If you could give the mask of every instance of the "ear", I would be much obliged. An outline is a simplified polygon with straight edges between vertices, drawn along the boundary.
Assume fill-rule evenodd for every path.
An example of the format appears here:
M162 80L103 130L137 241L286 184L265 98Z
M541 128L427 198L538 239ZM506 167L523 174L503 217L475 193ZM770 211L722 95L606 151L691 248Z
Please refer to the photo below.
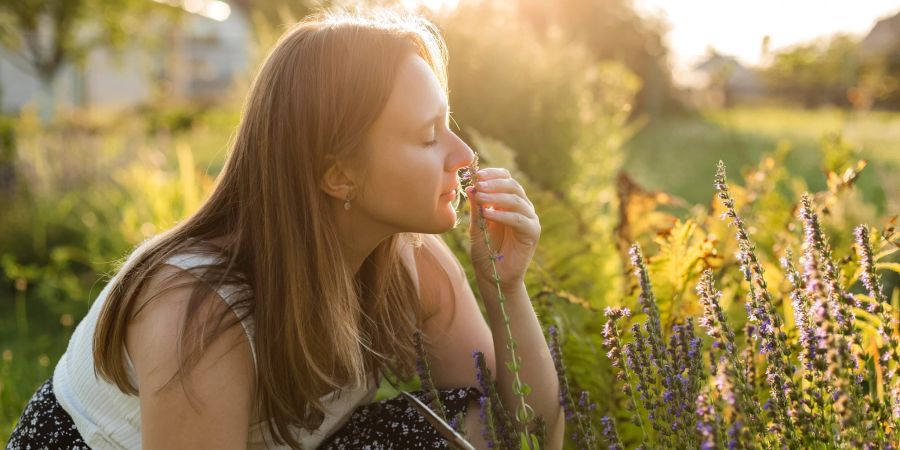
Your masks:
M330 162L323 176L320 184L320 188L329 195L338 199L344 200L348 194L355 190L359 186L354 181L353 173L349 169L347 165L329 158Z

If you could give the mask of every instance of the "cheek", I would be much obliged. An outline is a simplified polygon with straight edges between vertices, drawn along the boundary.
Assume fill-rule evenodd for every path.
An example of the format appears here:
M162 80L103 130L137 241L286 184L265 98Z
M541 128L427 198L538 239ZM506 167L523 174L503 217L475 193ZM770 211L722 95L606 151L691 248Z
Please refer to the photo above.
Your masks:
M438 159L433 149L410 148L396 152L390 159L381 159L391 164L380 164L371 171L371 190L366 194L378 197L369 200L386 214L400 214L407 217L411 214L433 214L439 200L439 191L444 182L443 169L443 160Z

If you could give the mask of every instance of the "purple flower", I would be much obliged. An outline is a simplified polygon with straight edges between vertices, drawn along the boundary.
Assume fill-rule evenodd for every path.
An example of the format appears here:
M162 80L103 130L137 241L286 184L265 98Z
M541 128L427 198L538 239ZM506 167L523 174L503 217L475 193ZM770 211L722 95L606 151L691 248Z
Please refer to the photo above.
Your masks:
M602 431L608 450L621 450L623 447L618 435L614 419L608 416L603 416L601 419Z
M875 268L873 250L869 240L869 228L864 225L860 225L854 229L857 252L860 260L861 272L860 277L869 294L873 301L868 309L870 313L879 314L879 334L885 345L880 349L880 359L885 366L889 366L889 361L893 360L900 368L900 341L893 333L892 326L893 318L886 308L888 301L882 289L880 278ZM895 370L889 370L886 384L890 386L894 385Z
M446 410L434 385L427 356L424 345L422 333L419 329L414 332L414 337L417 354L416 366L417 372L420 378L423 390L428 394L430 406L444 421L448 420Z
M719 414L714 405L706 395L701 393L697 396L696 403L696 414L697 418L696 429L700 433L701 439L700 448L704 450L718 449L717 441L718 429L720 425L718 418Z

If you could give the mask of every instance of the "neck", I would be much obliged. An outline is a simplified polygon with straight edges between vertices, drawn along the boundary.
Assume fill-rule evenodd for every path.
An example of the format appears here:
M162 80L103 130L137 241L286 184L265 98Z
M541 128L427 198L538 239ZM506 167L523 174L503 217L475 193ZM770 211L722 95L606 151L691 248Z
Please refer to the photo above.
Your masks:
M381 223L377 223L359 213L355 209L344 210L343 203L336 202L333 206L334 215L341 247L343 252L345 265L352 274L357 274L365 260L383 240L396 233Z

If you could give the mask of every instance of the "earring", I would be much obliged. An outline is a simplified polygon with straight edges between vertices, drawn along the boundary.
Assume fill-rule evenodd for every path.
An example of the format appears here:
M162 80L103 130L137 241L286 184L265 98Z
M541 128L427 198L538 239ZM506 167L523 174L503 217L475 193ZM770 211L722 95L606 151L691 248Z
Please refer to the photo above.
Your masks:
M346 211L349 211L351 208L350 198L350 194L348 193L343 206Z

